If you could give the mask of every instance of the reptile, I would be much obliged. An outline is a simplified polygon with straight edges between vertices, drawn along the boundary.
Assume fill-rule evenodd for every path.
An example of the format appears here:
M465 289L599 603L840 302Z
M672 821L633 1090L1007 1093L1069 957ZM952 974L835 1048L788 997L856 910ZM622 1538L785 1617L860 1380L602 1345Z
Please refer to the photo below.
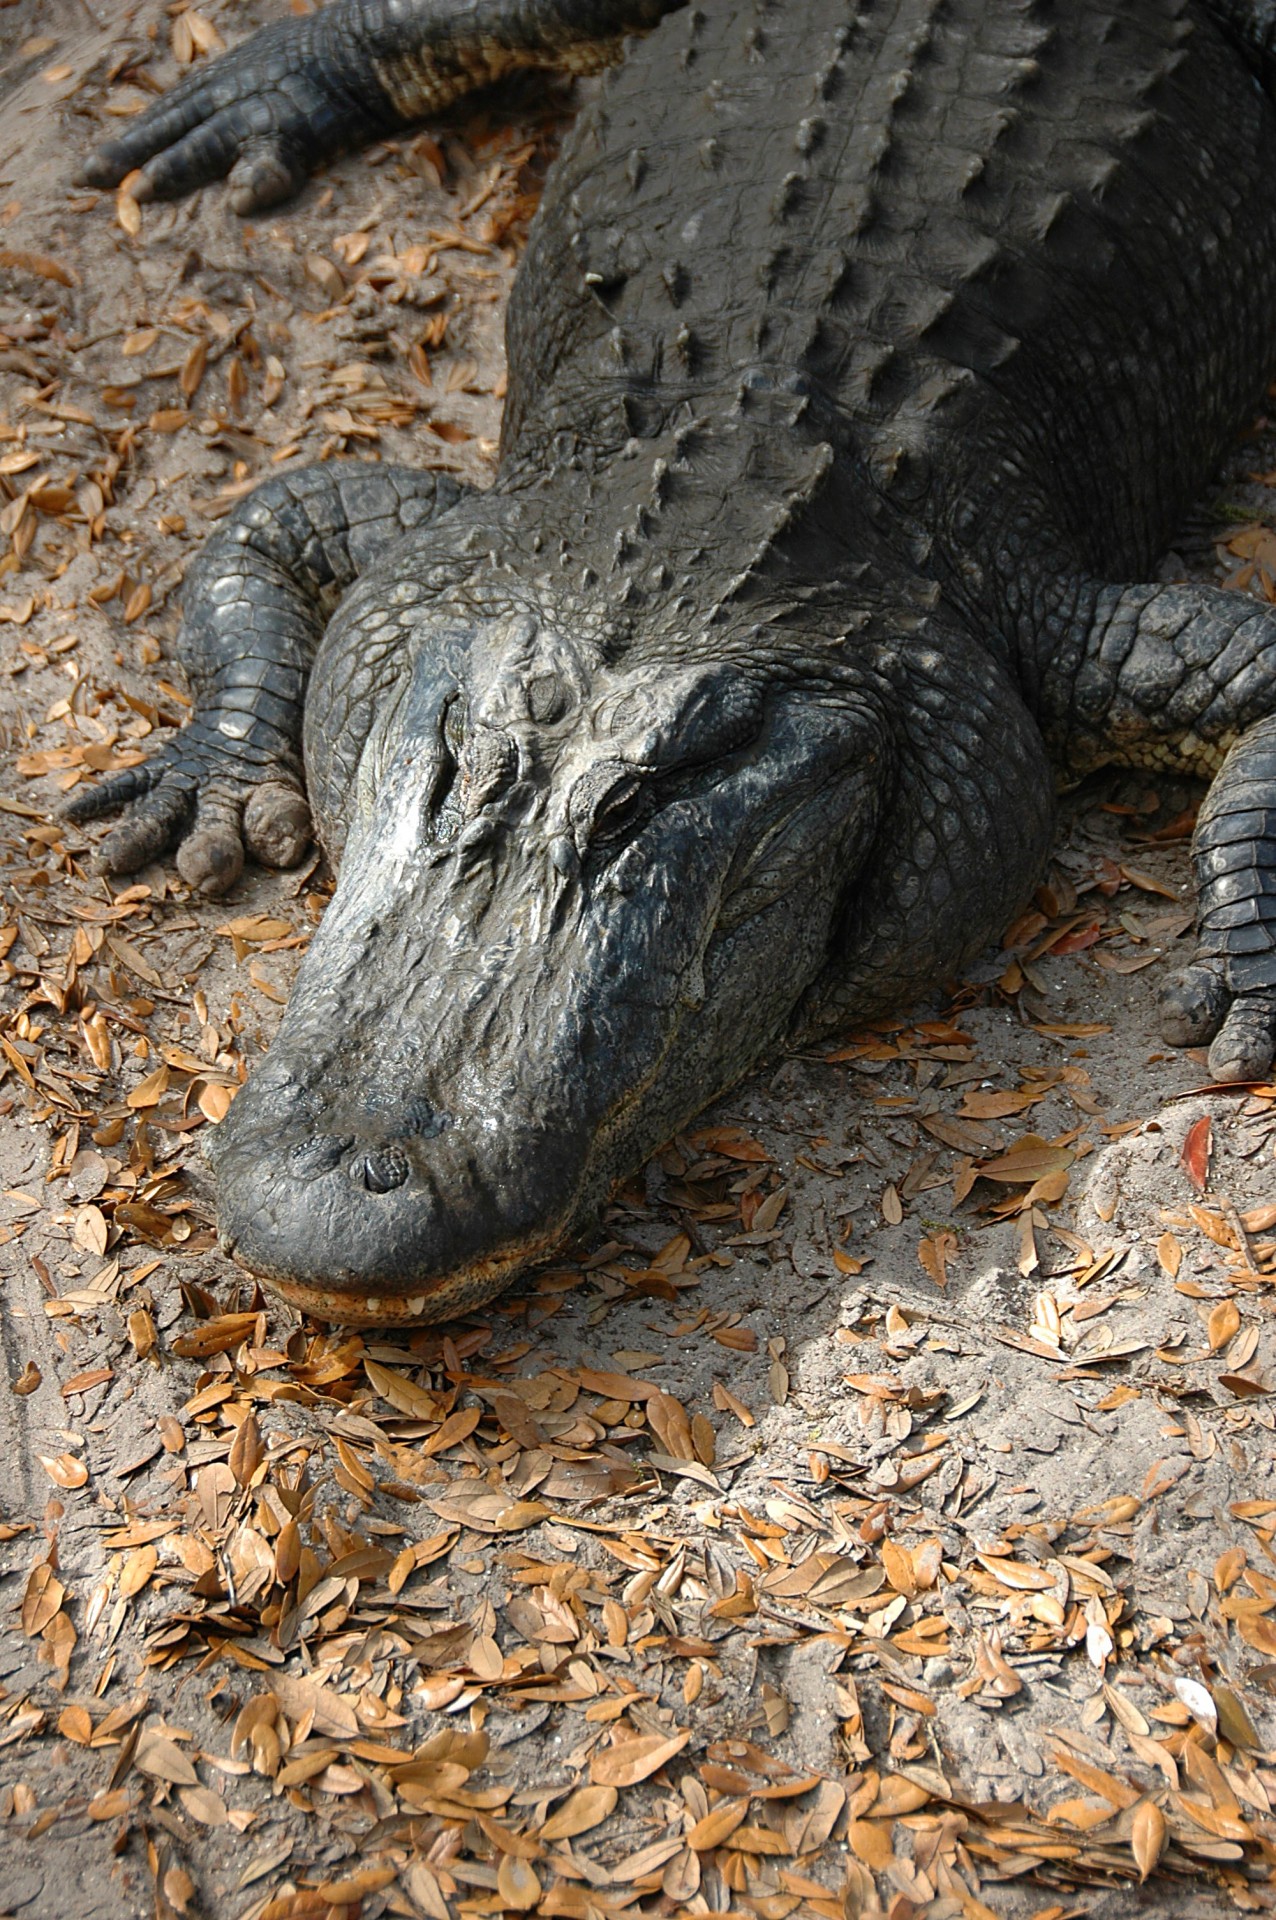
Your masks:
M280 474L243 501L188 570L180 646L196 699L193 718L157 755L72 801L76 821L125 808L100 857L120 873L172 850L191 886L224 891L246 857L286 866L317 836L339 875L271 1048L217 1128L212 1147L223 1246L296 1306L349 1325L426 1322L475 1307L565 1241L613 1185L774 1048L908 1006L957 974L1030 898L1052 845L1054 774L1109 763L1210 775L1195 834L1197 944L1164 998L1166 1038L1208 1047L1216 1078L1263 1075L1276 1040L1276 611L1248 595L1157 578L1157 557L1276 369L1276 3L1240 0L339 0L256 33L163 96L87 164L89 182L162 198L227 175L240 212L281 200L333 154L398 130L516 67L602 72L551 170L507 310L508 392L495 483L466 490L445 474L351 460Z

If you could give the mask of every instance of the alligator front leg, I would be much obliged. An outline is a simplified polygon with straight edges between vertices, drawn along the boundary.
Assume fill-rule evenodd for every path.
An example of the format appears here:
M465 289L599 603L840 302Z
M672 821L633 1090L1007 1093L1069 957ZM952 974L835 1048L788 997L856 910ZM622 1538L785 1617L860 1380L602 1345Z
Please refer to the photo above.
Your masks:
M1047 672L1043 688L1048 730L1067 763L1111 763L1216 776L1199 816L1192 847L1198 890L1196 955L1168 985L1161 1004L1164 1036L1172 1045L1210 1045L1209 1068L1220 1080L1244 1080L1266 1074L1276 1051L1276 610L1234 592L1197 586L1150 585L1100 588L1090 595L1090 624Z
M1019 693L993 659L951 634L908 652L890 675L896 684L887 708L896 715L896 758L873 851L849 893L828 968L799 1011L798 1031L808 1033L904 1010L953 977L1002 931L1036 886L1049 854L1055 819L1053 781L1040 732Z
M624 34L647 29L682 0L339 0L319 12L270 25L181 82L118 137L98 148L82 172L85 183L110 188L139 168L134 198L176 197L229 174L235 210L247 214L289 197L322 162L438 112L466 93L521 67L593 72L618 58Z
M106 872L130 872L178 846L177 865L187 883L215 896L228 890L242 870L245 848L267 866L289 866L300 860L312 835L304 791L301 748L305 683L326 622L342 593L389 544L456 502L462 490L450 476L406 468L353 464L302 469L258 487L203 549L187 574L179 652L195 694L195 715L180 735L145 762L75 796L63 810L70 820L83 823L127 805L127 817L107 838L98 856Z

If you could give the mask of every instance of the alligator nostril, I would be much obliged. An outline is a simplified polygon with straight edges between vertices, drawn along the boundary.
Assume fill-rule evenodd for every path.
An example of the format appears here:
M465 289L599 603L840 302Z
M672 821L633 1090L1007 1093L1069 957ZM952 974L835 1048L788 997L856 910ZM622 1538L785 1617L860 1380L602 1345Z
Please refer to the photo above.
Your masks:
M408 1177L409 1165L406 1156L395 1147L390 1146L368 1151L356 1156L351 1165L351 1174L355 1181L371 1192L382 1193L388 1192L402 1185Z
M289 1158L292 1171L303 1177L327 1173L337 1166L343 1156L353 1143L353 1136L340 1137L322 1133L306 1138L292 1147Z

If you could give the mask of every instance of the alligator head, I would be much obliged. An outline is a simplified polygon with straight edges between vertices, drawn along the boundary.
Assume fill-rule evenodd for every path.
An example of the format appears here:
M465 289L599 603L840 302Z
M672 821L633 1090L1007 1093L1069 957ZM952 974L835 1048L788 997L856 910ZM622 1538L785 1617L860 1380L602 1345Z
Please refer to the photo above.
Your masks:
M619 660L570 640L562 623L523 610L476 622L448 645L427 636L409 649L410 665L379 712L340 805L347 824L338 888L305 959L276 1040L217 1132L214 1149L223 1244L298 1306L349 1324L432 1321L480 1303L561 1242L615 1182L759 1059L824 961L842 890L873 832L881 783L880 726L864 697L833 682L777 676L745 653L731 665Z

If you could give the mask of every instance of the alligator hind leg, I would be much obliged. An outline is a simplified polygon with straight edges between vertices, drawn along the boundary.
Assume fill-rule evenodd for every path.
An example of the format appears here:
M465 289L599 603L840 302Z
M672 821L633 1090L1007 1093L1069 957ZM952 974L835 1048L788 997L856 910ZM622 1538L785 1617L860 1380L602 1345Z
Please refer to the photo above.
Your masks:
M1162 1002L1163 1032L1172 1045L1210 1044L1209 1066L1217 1079L1244 1080L1266 1074L1276 1050L1276 610L1228 590L1188 586L1103 587L1093 598L1093 622L1079 657L1059 661L1048 671L1043 691L1048 730L1068 760L1217 774L1197 821L1192 858L1198 887L1196 955L1168 985Z
M259 487L203 549L185 578L179 651L196 697L190 725L149 760L75 796L63 809L67 818L82 823L127 806L129 811L100 848L99 862L108 872L130 872L178 846L177 867L189 884L213 895L226 891L242 870L245 847L266 865L295 865L312 837L304 790L301 747L305 688L315 652L339 596L391 543L457 501L462 489L449 476L405 468L353 464L301 469Z

